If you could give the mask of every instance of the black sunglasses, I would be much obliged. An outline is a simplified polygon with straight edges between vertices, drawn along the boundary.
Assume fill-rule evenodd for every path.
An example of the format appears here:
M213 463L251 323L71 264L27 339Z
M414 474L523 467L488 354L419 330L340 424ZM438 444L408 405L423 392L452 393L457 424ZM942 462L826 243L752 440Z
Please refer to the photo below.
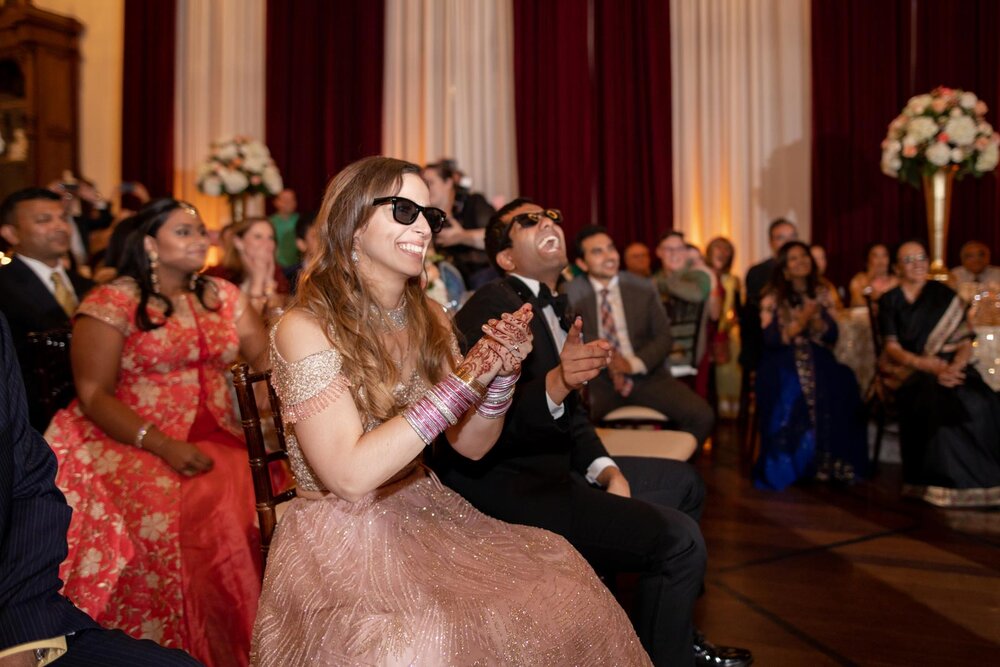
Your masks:
M511 218L511 224L517 223L524 228L528 228L541 222L543 218L547 218L556 224L561 224L562 218L561 210L556 209L546 209L542 211L537 211L519 214Z
M427 221L432 232L436 233L443 229L447 215L442 209L431 207L423 207L404 197L392 196L375 198L372 202L372 206L378 206L391 203L393 208L393 217L396 222L405 225L412 225L416 220L418 215L422 213Z

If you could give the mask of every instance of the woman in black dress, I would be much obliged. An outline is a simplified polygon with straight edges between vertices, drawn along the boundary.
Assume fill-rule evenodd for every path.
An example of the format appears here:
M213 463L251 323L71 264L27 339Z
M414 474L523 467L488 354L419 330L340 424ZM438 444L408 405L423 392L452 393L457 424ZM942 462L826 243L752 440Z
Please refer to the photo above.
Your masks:
M928 261L926 249L920 242L906 242L897 251L897 265L901 284L881 297L879 307L880 328L885 341L885 357L882 362L883 377L892 385L898 385L895 394L900 416L900 440L902 449L904 493L943 507L991 506L1000 504L1000 400L983 381L974 367L969 364L974 336L966 316L967 305L944 283L928 280Z

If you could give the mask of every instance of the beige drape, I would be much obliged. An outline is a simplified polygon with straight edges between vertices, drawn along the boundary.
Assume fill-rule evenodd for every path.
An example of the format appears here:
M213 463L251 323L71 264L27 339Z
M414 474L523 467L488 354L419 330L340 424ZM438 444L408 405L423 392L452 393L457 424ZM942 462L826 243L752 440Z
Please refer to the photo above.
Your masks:
M463 171L473 179L473 188L489 196L513 196L517 191L516 152L513 85L513 13L511 0L386 0L383 138L383 153L423 164L445 157L454 157Z
M226 198L204 196L197 191L195 176L197 167L208 154L211 142L240 133L264 141L265 85L265 0L178 0L175 96L175 196L194 203L210 228L216 228L230 220ZM258 202L251 212L262 212L262 202Z
M809 237L810 199L810 21L808 0L671 0L674 200L675 225L693 242L702 246L715 235L727 236L735 243L737 265L740 271L768 256L767 227L771 219L782 215L798 223L801 237Z

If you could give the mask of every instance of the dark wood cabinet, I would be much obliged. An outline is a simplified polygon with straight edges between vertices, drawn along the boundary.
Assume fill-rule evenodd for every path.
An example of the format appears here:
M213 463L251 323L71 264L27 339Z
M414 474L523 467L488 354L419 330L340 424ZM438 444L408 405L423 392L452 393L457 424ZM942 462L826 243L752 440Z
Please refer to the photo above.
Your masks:
M65 169L78 174L79 146L79 78L80 64L79 41L82 25L74 19L40 9L23 0L4 3L0 8L0 131L4 144L0 157L0 198L19 188L35 185L43 186L60 177Z

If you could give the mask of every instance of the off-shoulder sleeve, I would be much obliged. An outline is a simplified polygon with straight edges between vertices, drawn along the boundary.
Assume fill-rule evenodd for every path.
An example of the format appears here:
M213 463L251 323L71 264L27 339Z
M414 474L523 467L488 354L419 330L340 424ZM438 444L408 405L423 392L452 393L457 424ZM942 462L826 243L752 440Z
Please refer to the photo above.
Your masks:
M90 291L78 308L76 317L84 315L96 318L114 327L125 336L129 336L134 323L135 312L138 302L138 288L131 279L118 279L107 284L99 286Z
M321 350L294 362L287 362L277 353L272 340L272 382L281 402L282 417L285 422L294 423L310 417L320 412L337 400L350 385L350 380L342 373L343 361L341 354L335 349Z

